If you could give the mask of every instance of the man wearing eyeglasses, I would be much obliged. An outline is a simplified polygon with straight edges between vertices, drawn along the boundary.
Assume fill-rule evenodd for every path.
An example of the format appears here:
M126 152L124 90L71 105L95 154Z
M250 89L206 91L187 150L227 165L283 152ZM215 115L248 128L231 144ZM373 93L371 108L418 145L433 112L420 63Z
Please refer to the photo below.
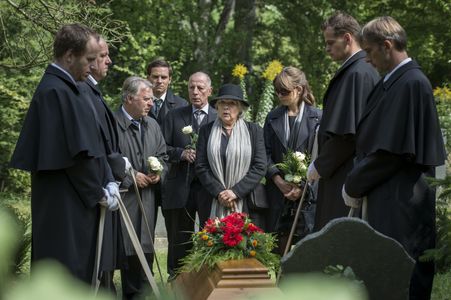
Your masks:
M361 49L358 38L361 27L357 21L351 16L341 12L337 12L323 23L321 27L325 42L326 51L330 56L332 60L343 63L333 77L323 98L323 114L318 134L318 142L319 154L309 167L307 177L309 181L319 180L315 229L319 230L331 220L335 218L346 216L349 210L344 204L341 195L341 190L347 174L352 167L355 153L355 138L356 128L366 105L367 96L379 79L377 71L365 61L366 53Z

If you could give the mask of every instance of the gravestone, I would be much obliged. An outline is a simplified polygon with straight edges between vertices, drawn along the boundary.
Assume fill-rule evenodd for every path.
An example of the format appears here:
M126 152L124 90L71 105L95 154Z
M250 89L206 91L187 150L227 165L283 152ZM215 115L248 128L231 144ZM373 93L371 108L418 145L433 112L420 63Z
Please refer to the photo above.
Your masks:
M392 300L408 299L410 278L414 265L414 260L409 256L400 243L376 231L364 221L356 218L340 218L331 221L320 231L310 235L298 242L290 252L281 259L282 277L289 274L298 273L323 272L327 266L333 266L340 265L351 268L359 280L363 281L371 300Z

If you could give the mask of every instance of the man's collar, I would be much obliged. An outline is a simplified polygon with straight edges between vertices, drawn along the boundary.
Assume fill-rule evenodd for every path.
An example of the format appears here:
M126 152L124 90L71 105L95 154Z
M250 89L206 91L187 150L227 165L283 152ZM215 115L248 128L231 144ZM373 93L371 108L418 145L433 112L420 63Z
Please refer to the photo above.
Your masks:
M361 51L363 50L361 49L358 50L350 55L342 64L341 66L344 66L346 63L347 62L356 54Z
M205 112L205 114L208 114L209 106L208 102L205 106L200 109L200 110L201 110ZM199 109L198 109L193 106L192 107L192 111L193 113L198 110L199 110Z
M66 70L55 62L51 63L52 66L58 69L68 76L74 84L75 85L77 85L77 83L71 74Z
M99 84L98 83L94 77L90 74L90 76L89 74L87 80L91 81L91 83L93 83L95 85Z
M159 99L164 101L166 99L167 91L165 93L160 96L162 97L156 97L156 96L153 98L158 99Z
M391 71L387 74L386 74L384 78L384 82L388 81L388 80L393 73L401 67L411 61L413 60L409 57L407 58L402 61Z

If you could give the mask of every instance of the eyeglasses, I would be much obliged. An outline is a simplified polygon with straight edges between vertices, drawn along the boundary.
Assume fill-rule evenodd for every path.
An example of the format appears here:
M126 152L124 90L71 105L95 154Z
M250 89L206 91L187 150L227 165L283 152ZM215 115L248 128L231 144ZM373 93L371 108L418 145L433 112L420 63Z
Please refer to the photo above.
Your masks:
M276 94L282 96L289 96L287 95L291 94L292 90L289 90L284 89L276 91Z

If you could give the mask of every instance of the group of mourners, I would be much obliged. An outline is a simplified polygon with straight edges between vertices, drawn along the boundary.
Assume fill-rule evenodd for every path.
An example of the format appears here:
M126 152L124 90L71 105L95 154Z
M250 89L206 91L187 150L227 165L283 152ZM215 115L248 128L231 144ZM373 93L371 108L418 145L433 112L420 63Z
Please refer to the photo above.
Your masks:
M312 188L308 201L317 204L313 231L321 230L331 219L347 216L350 208L359 209L364 198L368 223L378 231L397 240L416 261L411 281L410 299L429 299L434 275L434 264L418 260L425 250L435 246L435 194L425 181L425 176L433 176L435 166L444 164L445 152L430 83L416 62L408 57L406 32L392 17L375 18L362 28L354 18L342 12L337 12L325 21L321 27L327 54L341 65L331 80L323 99L323 111L315 107L315 100L305 75L298 67L285 67L272 82L280 104L268 114L263 128L243 118L249 105L239 85L223 84L209 102L213 92L210 76L204 72L194 72L188 79L189 102L175 95L169 87L173 72L167 61L156 59L147 66L147 79L135 76L126 79L122 87L122 104L113 113L103 99L98 83L106 77L111 61L106 40L89 28L79 24L64 25L57 33L54 42L54 62L48 66L35 92L11 161L11 167L31 171L32 243L32 274L35 261L46 259L58 260L76 277L88 283L100 280L103 287L114 289L112 276L115 269L121 269L123 299L137 298L143 291L146 279L135 249L117 209L122 198L149 265L154 265L153 243L158 207L162 210L168 238L167 270L172 280L191 246L190 241L198 217L200 229L208 218L225 216L235 211L247 213L264 231L279 234L279 248L283 250L287 227L281 220L288 208L299 202L304 189ZM307 172L307 178L299 186L288 182L277 165L288 151L301 152L309 155L316 152ZM268 208L257 208L249 202L250 196L264 178ZM152 155L163 165L161 172L151 171L148 160ZM103 228L102 248L98 250L99 227ZM188 135L187 126L194 132Z

